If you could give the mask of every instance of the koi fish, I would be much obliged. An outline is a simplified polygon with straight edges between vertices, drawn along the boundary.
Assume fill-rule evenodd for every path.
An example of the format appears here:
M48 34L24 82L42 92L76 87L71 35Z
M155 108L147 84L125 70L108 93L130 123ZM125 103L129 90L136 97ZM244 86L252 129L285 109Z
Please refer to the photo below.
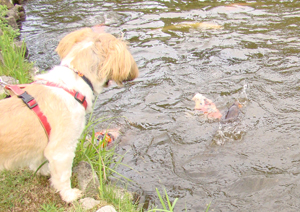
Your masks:
M222 28L222 26L214 23L206 22L185 22L178 24L174 25L166 26L161 29L164 31L179 29L191 28L200 29L218 29Z
M242 109L242 106L237 100L229 109L225 117L225 121L228 121L236 119L238 117L240 110L241 107Z
M104 147L116 140L117 138L120 134L119 130L121 129L119 128L115 128L117 129L108 129L97 132L95 132L95 137L97 140L97 142L98 144L102 142L102 147Z
M194 102L195 100L195 110L199 110L203 112L204 116L208 118L209 119L221 119L222 115L219 110L218 110L216 106L212 101L201 94L197 93L192 99Z

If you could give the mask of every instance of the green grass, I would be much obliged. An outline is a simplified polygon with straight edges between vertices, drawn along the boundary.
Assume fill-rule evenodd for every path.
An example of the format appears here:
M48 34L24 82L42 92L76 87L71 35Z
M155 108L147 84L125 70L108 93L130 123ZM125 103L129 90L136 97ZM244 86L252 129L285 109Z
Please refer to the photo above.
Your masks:
M207 207L206 210L206 212L208 212L211 204L211 202L210 202Z
M33 177L33 173L28 170L20 170L16 171L2 171L0 174L0 211L13 211L17 212L26 211L37 211L41 206L50 202L55 202L56 206L60 208L67 208L69 207L66 203L62 201L58 193L55 192L53 188L51 188L48 178L43 176Z
M2 57L2 61L0 61L0 75L10 76L18 80L21 84L31 82L30 75L30 71L33 67L33 64L29 62L25 59L26 47L25 43L23 41L21 46L17 47L14 43L15 39L20 35L19 30L15 30L10 26L7 23L6 19L2 18L6 15L7 10L6 6L0 5L0 28L3 33L0 37L0 49Z
M48 204L43 204L41 207L41 209L39 209L39 212L64 212L65 210L65 208L57 208L56 204L55 203L52 203Z
M164 209L157 209L157 208L149 210L149 212L174 212L175 205L178 200L178 198L175 199L173 203L172 204L165 189L164 187L164 191L165 195L166 196L162 197L158 189L156 187L156 191L161 204L163 208Z

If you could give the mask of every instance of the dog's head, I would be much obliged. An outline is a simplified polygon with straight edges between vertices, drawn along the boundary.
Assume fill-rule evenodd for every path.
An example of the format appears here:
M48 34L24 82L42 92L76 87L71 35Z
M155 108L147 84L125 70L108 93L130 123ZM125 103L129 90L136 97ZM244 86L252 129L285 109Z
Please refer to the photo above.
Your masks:
M136 63L128 49L127 42L117 38L110 34L106 33L99 33L89 28L83 28L66 35L60 42L56 50L62 61L62 65L67 65L76 70L79 71L88 77L92 82L96 76L98 81L104 82L103 87L110 79L120 85L125 81L129 81L135 79L139 73Z

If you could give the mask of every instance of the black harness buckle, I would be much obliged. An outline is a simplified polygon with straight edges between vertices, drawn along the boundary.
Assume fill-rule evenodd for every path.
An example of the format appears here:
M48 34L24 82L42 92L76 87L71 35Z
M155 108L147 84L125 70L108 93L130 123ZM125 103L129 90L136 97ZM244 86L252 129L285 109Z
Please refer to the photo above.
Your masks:
M79 97L78 99L78 95L81 93L77 92L76 92L74 97L79 103L83 104L85 100L85 96L80 96L82 97L84 97L80 99Z
M37 106L38 105L35 100L33 96L32 98L31 94L30 96L26 91L20 95L17 96L22 99L25 104L31 109ZM29 102L34 101L31 103Z

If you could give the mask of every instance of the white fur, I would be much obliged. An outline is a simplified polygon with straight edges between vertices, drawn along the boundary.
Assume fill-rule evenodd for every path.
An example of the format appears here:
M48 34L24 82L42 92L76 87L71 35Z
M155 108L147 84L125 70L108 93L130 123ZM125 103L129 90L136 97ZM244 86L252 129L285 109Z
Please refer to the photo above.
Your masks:
M52 70L44 74L38 75L35 78L36 81L43 80L50 81L67 88L68 89L73 90L80 91L80 93L86 97L87 105L88 105L87 110L87 112L91 112L92 108L92 102L94 99L93 91L91 89L88 84L71 69L65 66L55 66ZM58 92L58 95L62 95L67 94L70 96L67 92L59 88L51 87L52 90ZM101 86L104 82L106 80L103 80L103 83L99 83L100 87L98 88L97 93L100 93L102 90L102 86Z

